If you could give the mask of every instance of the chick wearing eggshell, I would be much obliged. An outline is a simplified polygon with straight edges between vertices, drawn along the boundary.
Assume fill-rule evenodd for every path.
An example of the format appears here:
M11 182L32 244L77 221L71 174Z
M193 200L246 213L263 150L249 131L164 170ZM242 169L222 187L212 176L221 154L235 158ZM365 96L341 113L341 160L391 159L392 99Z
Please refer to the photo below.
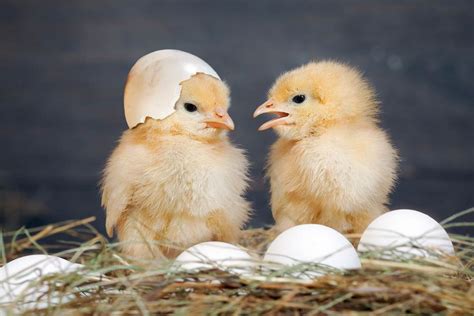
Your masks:
M106 229L109 236L117 235L121 251L127 258L146 264L150 260L174 259L182 250L202 242L211 241L236 242L250 214L250 204L245 198L245 192L248 186L247 168L248 162L243 150L234 145L227 134L234 129L234 123L229 113L230 101L230 90L210 65L195 55L176 50L160 50L146 55L138 60L129 72L124 95L124 110L129 129L123 132L119 142L106 163L101 185L103 206L106 211Z

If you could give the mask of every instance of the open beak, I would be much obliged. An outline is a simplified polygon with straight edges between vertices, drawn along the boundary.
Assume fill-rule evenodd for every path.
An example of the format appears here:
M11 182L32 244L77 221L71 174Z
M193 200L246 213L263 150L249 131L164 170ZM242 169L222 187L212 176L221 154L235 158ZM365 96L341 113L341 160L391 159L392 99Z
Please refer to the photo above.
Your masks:
M258 129L260 131L266 130L280 125L284 125L289 123L287 119L290 113L283 111L276 108L272 99L269 99L257 108L253 115L254 118L262 114L269 113L277 115L277 117L261 125Z
M203 121L206 125L206 127L221 129L234 130L235 126L233 121L230 116L225 109L221 108L217 108L214 112L210 118L206 119Z

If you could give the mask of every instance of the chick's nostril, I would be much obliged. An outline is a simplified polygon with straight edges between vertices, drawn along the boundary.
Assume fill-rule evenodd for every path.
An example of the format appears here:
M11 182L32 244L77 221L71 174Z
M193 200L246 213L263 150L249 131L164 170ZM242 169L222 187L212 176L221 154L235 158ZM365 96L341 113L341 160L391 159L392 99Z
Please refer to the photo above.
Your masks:
M226 111L225 110L221 108L217 108L215 111L215 115L220 118L224 117L226 113Z

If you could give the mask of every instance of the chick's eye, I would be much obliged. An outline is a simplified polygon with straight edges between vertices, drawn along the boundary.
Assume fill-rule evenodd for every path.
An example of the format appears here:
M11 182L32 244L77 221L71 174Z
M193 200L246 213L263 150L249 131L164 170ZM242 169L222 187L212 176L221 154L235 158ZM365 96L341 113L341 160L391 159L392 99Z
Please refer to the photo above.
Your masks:
M184 107L188 112L193 112L197 111L197 106L191 103L186 103L185 102Z
M305 95L297 95L293 97L292 100L295 103L300 104L304 102L306 98Z

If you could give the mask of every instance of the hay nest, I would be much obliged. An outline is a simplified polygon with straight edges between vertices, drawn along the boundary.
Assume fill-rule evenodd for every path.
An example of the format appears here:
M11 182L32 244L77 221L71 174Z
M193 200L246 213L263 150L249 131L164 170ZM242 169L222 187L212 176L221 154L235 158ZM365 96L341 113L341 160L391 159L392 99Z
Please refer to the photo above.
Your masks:
M56 255L85 265L85 272L46 276L38 279L32 286L48 283L51 290L44 295L65 295L64 303L39 306L26 310L21 308L21 300L0 309L28 314L146 314L320 314L438 314L465 315L474 312L474 238L460 235L451 235L457 254L457 258L443 261L417 260L383 261L364 254L361 258L363 268L357 271L334 273L311 280L297 280L285 275L258 278L240 277L218 270L210 270L193 274L180 272L170 268L170 262L155 264L135 264L117 252L117 243L111 243L91 225L94 217L82 220L55 224L31 229L22 228L14 232L3 233L0 239L0 249L3 263L24 255L35 253L47 253ZM261 254L274 235L269 229L249 229L243 236L241 244ZM474 223L452 223L454 219L474 211L471 209L460 213L443 222L445 227L462 226L474 226Z

